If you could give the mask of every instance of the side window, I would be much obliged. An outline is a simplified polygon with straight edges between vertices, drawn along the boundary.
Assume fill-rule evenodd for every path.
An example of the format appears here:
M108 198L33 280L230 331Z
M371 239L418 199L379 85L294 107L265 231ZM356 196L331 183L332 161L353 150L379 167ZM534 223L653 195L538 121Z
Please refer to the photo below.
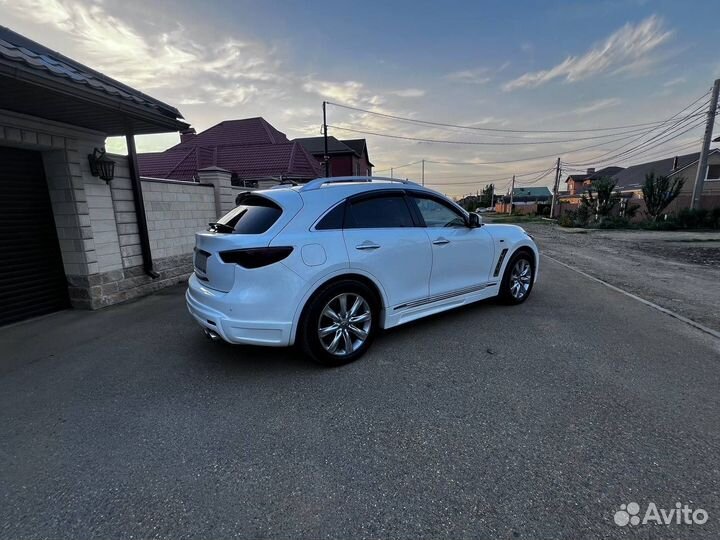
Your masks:
M339 204L324 216L318 223L315 228L317 230L325 230L342 229L343 225L345 209L345 203Z
M410 227L414 226L409 209L403 195L388 195L354 201L350 203L345 228L387 228Z
M415 201L427 227L465 227L465 220L463 216L449 207L441 203L429 198L412 196Z
M707 179L710 180L715 180L720 179L720 164L712 164L708 166Z

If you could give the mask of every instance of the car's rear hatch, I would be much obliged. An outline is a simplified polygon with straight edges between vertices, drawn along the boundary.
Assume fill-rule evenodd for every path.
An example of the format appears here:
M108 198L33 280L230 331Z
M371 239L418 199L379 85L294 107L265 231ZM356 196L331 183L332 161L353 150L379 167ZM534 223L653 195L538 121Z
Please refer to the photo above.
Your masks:
M222 253L255 248L266 248L275 237L302 208L302 197L293 189L279 189L244 193L237 207L221 218L206 231L196 233L196 243L194 255L194 267L195 273L205 286L220 291L227 292L234 286L236 271L244 269L234 262L224 262Z

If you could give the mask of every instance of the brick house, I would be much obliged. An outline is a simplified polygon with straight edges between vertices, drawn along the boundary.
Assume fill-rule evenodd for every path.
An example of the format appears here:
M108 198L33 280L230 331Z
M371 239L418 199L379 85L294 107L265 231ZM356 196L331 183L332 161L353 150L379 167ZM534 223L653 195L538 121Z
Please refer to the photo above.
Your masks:
M144 153L138 155L140 170L143 176L165 179L169 178L188 181L198 181L198 171L210 167L219 167L231 172L233 185L249 188L269 187L285 181L305 182L322 175L317 161L296 141L289 141L285 134L276 129L262 117L224 121L198 134L193 128L182 131L180 143L162 152Z
M567 195L574 195L579 194L590 186L594 180L605 177L611 177L623 170L623 167L611 166L596 171L595 168L588 168L586 173L568 175L565 181L567 188Z
M369 161L366 139L358 139L340 140L332 136L328 137L329 172L329 176L371 176L374 165ZM313 155L319 164L323 165L325 152L324 147L324 137L297 138L293 140L301 144L309 153Z
M592 184L592 180L604 176L608 177L617 184L615 189L621 194L622 200L618 208L620 212L629 205L639 205L636 220L642 219L644 207L642 188L647 174L653 173L657 176L662 175L671 178L682 177L685 181L679 195L666 209L667 214L672 214L690 206L699 158L699 152L669 157L658 160L633 165L626 168L616 167L608 167L591 175L570 175L576 178L566 180L570 189L559 197L562 211L574 210L580 202L582 195ZM708 158L708 168L699 207L708 209L720 206L720 149L711 149ZM618 170L611 175L606 173L613 169Z

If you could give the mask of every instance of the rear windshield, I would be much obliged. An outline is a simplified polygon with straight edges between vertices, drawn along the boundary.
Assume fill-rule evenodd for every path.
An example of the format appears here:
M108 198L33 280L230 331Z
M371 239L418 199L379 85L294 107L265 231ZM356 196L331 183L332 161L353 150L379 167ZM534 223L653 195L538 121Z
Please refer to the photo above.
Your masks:
M233 228L233 233L238 234L261 234L268 230L277 220L282 213L282 210L277 204L266 198L254 195L239 197L239 205L217 221L218 223Z

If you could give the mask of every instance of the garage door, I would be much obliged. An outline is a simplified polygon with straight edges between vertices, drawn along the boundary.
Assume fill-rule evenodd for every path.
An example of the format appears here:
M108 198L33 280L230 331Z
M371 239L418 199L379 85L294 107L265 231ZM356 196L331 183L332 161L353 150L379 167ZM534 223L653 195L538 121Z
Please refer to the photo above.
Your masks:
M0 325L9 323L59 310L69 306L67 287L58 240L40 153L31 151L0 147Z

